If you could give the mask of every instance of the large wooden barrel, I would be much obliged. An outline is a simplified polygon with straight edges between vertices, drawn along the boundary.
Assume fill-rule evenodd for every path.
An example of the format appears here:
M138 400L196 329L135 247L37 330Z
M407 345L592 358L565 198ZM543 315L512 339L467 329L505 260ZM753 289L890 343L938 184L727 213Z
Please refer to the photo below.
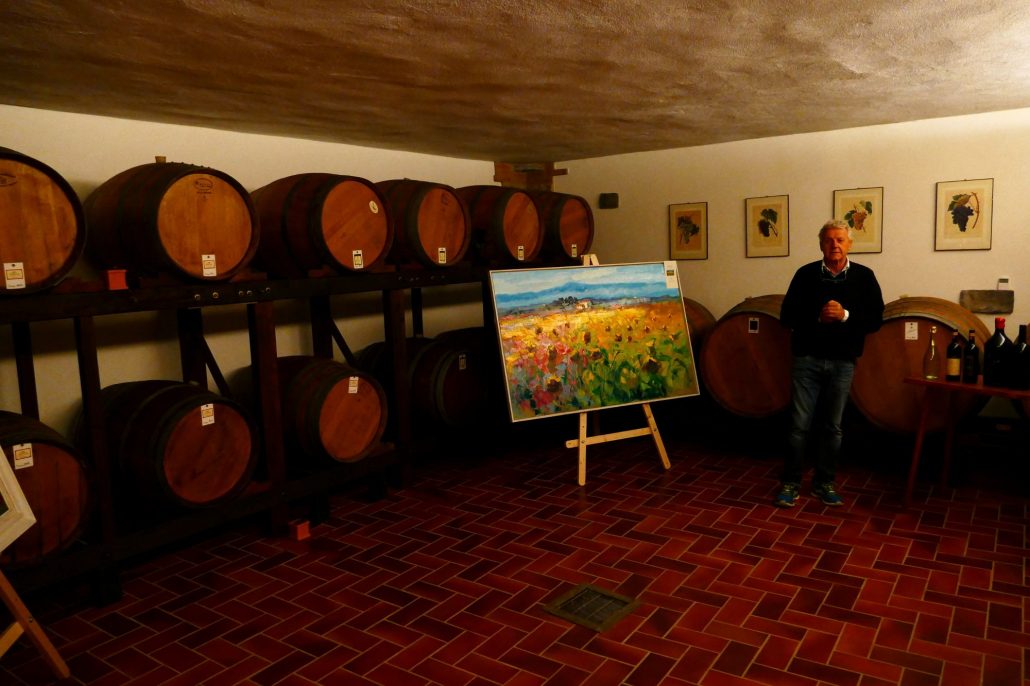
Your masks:
M376 185L385 198L394 222L394 239L388 260L395 264L427 267L448 267L461 262L470 246L471 232L468 208L452 187L438 183L407 179L380 181Z
M480 262L492 265L503 266L531 262L536 259L542 246L543 234L539 211L529 194L519 189L485 185L477 185L457 189L458 194L469 208L472 232L472 245Z
M158 162L142 165L123 171L102 184L86 200L85 209L90 231L87 249L94 261L105 268L128 270L132 274L148 276L167 274L182 278L207 281L228 280L248 264L256 252L259 236L255 211L249 195L239 183L223 171L183 163Z
M375 267L385 259L393 243L393 228L384 199L374 184L358 177L324 173L304 173L282 178L254 191L251 195L258 214L261 234L257 257L262 269L276 276L299 278L307 276L309 271L327 267L342 273L362 271Z
M866 337L864 352L857 365L850 400L872 424L885 430L902 433L915 432L925 388L903 382L905 376L922 376L922 360L928 346L929 327L937 325L936 344L942 355L956 328L965 337L970 329L975 330L978 343L981 347L991 332L976 315L954 302L934 297L907 297L890 302L885 306L883 327ZM984 398L969 394L955 394L952 399L953 411L965 416L978 412L986 402ZM932 413L927 430L937 431L945 428L945 418L939 413ZM906 332L915 329L917 338L906 337Z
M701 353L701 377L707 390L718 403L730 412L741 416L757 418L771 416L789 407L791 390L790 375L791 360L790 331L779 319L783 298L782 293L749 298L730 309L715 325L708 334Z
M194 385L173 381L150 380L115 384L101 390L109 447L119 479L119 491L143 506L162 504L195 508L220 504L236 497L249 485L256 461L258 440L256 428L243 408L234 401Z
M531 193L540 211L544 228L544 237L540 257L543 262L560 265L580 263L582 254L589 253L594 238L594 224L593 215L589 204L583 197L547 191L539 191Z
M0 444L12 467L16 478L36 519L35 523L2 553L0 564L6 567L28 566L66 548L79 538L86 524L92 500L89 475L79 452L57 432L35 419L10 412L0 412Z
M690 336L692 350L695 360L699 360L700 353L703 348L704 342L716 323L715 317L704 305L687 297L683 297L684 308Z
M0 147L0 263L3 267L3 277L0 281L0 294L14 294L38 291L56 285L74 265L83 251L86 236L84 212L77 195L65 179L44 163L10 149Z
M342 462L354 462L368 455L379 443L385 429L387 417L386 395L377 381L370 375L338 361L306 356L288 356L278 360L282 396L282 407L285 435L296 444L305 458L326 459Z

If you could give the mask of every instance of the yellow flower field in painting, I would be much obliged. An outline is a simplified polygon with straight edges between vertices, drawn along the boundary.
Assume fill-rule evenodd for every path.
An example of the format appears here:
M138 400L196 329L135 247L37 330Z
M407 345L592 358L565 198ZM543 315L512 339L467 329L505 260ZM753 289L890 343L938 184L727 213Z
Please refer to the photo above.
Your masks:
M698 389L681 302L677 299L636 304L598 305L582 311L554 310L504 315L499 322L501 344L514 420L696 394Z

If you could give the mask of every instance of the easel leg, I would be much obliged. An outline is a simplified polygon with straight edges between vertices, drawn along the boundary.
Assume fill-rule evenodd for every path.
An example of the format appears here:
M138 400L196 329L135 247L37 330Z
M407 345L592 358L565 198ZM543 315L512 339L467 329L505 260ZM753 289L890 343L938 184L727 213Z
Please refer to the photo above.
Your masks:
M578 484L581 486L585 485L586 469L587 435L587 412L581 412L579 416L578 467Z
M644 403L642 406L647 419L649 428L658 450L663 467L667 470L671 468L671 464L669 458L652 412L649 403Z
M42 655L44 660L51 668L58 678L62 679L70 677L70 671L63 659L32 616L5 576L0 571L0 597L11 613L15 621L0 635L0 655L4 654L19 636L25 633Z

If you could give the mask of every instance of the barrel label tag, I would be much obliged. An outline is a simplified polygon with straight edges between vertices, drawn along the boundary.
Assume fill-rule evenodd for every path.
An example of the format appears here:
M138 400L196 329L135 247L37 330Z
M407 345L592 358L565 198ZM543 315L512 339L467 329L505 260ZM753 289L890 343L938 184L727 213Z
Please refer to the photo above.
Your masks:
M438 264L447 264L447 251L446 247L438 247L438 259L437 257Z
M202 270L202 274L206 277L211 277L218 276L216 261L216 256L213 254L201 254Z
M348 394L357 394L359 386L359 377L355 376L349 377L348 390Z
M525 257L525 252L524 245L517 245L517 261L524 261Z
M576 243L572 243L570 247L570 253L571 257L575 258L578 257L578 246Z
M374 214L379 214L379 207L375 200L370 200L368 204L370 211Z
M460 353L458 359L458 367L461 372L467 369L467 355L464 353Z
M363 252L360 248L352 251L353 269L363 269Z
M22 262L4 263L5 288L9 290L16 289L23 289L26 287L24 266Z
M914 321L906 321L904 329L905 335L905 340L918 340L918 322Z
M201 405L201 422L202 426L207 426L215 423L215 416L214 405L211 403Z
M748 317L748 334L759 334L759 317Z
M15 470L28 468L33 466L34 462L33 455L33 447L31 443L19 444L13 446L13 461Z

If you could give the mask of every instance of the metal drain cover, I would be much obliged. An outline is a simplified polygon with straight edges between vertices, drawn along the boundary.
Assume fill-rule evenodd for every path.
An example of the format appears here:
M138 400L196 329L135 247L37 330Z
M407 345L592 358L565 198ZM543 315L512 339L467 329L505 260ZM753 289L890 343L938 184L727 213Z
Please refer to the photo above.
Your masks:
M606 631L640 605L639 601L589 584L583 584L575 587L544 606L545 610L554 615L600 632Z

